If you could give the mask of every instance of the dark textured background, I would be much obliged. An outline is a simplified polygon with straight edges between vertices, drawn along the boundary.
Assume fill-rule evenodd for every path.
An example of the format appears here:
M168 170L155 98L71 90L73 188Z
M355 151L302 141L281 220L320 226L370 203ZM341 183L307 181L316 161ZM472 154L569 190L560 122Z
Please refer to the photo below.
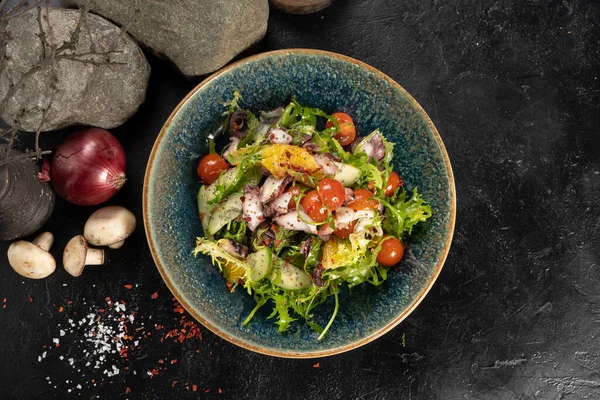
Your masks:
M105 296L126 301L128 310L138 310L138 321L172 326L174 314L170 295L153 264L141 226L120 251L109 251L106 266L88 270L77 280L60 270L43 281L24 280L13 272L6 260L7 243L0 243L0 300L7 298L7 308L0 308L0 399L64 398L77 383L84 385L73 393L82 398L280 398L303 399L600 399L600 21L600 3L595 0L401 0L346 0L314 15L299 17L271 11L268 33L259 50L299 47L317 48L343 53L373 65L403 85L428 112L443 137L453 165L458 196L458 214L454 241L441 276L424 302L401 325L377 341L346 354L317 360L285 360L254 354L223 341L203 328L203 340L188 340L181 344L158 341L158 334L140 343L140 349L126 365L131 369L93 387L89 380L104 376L96 371L76 371L58 357L74 354L78 344L66 338L39 363L37 358L58 334L58 325L104 305ZM134 211L141 225L141 194L145 166L153 141L172 109L196 83L184 80L168 64L151 58L152 74L146 103L126 125L114 130L128 152L129 182L111 203L125 205ZM81 229L91 209L74 207L60 200L46 228L57 235L53 253L58 260L66 242ZM145 372L165 357L180 359L151 379ZM64 134L45 134L45 146L56 144ZM122 286L129 283L139 285L131 291Z

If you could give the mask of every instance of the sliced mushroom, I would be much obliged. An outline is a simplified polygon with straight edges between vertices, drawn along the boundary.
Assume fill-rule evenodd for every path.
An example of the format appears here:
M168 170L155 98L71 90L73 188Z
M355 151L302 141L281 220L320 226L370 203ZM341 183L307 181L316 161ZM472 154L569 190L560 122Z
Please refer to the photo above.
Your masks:
M22 240L13 243L9 246L7 254L9 263L14 270L19 274L27 278L36 279L41 279L46 277L53 273L56 267L56 263L54 258L48 251L52 246L54 239L53 235L48 232L44 232L33 240L33 242L29 242Z
M84 226L84 238L91 244L97 246L107 246L113 249L117 249L123 245L125 239L129 237L136 227L136 219L133 213L121 206L107 206L98 210L91 215Z
M104 251L100 249L89 248L86 239L81 235L77 235L70 240L66 246L63 255L63 265L66 271L71 275L78 278L82 273L86 265L102 265L104 262Z

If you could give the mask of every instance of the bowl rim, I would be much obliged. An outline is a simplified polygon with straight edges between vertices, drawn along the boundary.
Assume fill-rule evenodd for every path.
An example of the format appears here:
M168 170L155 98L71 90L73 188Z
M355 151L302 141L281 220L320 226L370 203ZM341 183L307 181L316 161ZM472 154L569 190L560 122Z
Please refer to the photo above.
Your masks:
M240 60L225 66L207 77L192 89L178 104L168 117L156 138L149 157L144 177L142 203L144 227L148 244L155 264L163 280L173 295L186 310L191 315L205 327L218 336L242 348L258 353L276 357L305 359L330 356L353 350L369 343L389 332L413 312L426 296L439 276L448 255L454 233L456 214L456 195L454 177L450 160L440 134L428 115L417 101L399 84L390 77L377 69L361 61L342 54L321 50L301 48L292 48L269 51L257 54ZM430 279L412 302L398 315L384 326L368 336L350 343L329 349L305 352L293 350L279 350L250 344L233 336L228 334L196 312L192 306L186 301L185 297L169 279L165 269L160 260L154 244L155 240L149 224L149 204L148 200L151 174L158 147L176 115L199 90L219 76L245 63L262 59L269 58L274 55L292 55L290 54L309 55L315 55L335 58L351 63L379 76L405 95L414 108L422 115L439 147L448 173L450 198L450 210L449 231L437 264Z

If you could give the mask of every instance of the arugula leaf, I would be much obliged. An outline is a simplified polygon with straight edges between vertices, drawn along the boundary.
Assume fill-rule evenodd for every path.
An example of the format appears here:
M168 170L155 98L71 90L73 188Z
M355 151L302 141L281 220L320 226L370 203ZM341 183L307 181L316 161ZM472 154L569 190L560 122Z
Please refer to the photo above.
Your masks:
M322 248L324 241L318 237L314 236L316 237L312 237L312 242L311 247L307 256L304 262L304 267L305 272L309 273L313 271L317 267L321 260L322 256Z
M237 220L233 220L214 235L214 239L217 240L221 238L233 240L239 243L246 245L248 244L247 226L246 222L242 220L238 221Z
M265 138L260 138L258 130L259 122L258 118L250 111L246 111L246 125L247 123L246 132L246 136L242 139L238 145L239 149L249 146L259 144Z

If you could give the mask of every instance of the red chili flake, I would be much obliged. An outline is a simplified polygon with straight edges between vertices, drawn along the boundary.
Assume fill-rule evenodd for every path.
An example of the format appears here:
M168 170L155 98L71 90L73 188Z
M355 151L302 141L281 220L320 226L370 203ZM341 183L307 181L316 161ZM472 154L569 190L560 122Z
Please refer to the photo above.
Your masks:
M183 314L185 311L181 305L177 305L174 310L174 311L178 313Z
M220 388L218 388L218 393L221 394L223 393L223 390Z
M100 313L104 313L105 311L105 309L98 309L99 314Z
M31 304L33 301L33 297L30 295L28 295L28 300Z
M156 330L160 330L164 328L164 326L163 326L159 324L155 326Z
M205 393L209 393L210 391L210 389L204 389L203 393L204 392Z
M7 298L4 298L3 301L3 308L6 308L7 307L6 302L7 302Z
M173 381L172 382L171 386L174 387L175 387L175 385L179 382L175 380Z
M152 299L157 299L158 297L158 293L156 292L154 292L151 296Z
M159 364L163 364L164 362L165 361L161 359L159 360L158 361Z
M130 387L127 387L125 391L125 394L129 394L131 391Z
M178 363L176 362L179 360L176 359L174 359L169 362L172 364Z
M186 336L182 333L180 333L178 337L179 342L183 343L182 342L184 341L185 337Z
M62 306L61 305L58 309L58 312L61 313L64 311L64 307Z
M133 285L129 284L125 284L124 286L126 289L131 290L133 287Z
M192 385L192 389L195 393L196 392L198 388L196 384L194 384Z
M315 363L314 365L313 363L313 368L319 368L320 367L320 363Z
M233 284L228 281L225 281L225 284L228 290L229 291L231 292L233 288Z
M111 302L111 298L110 297L106 297L105 300L105 302L110 303Z
M70 300L68 301L67 302L68 305L72 305L73 303L74 302Z

